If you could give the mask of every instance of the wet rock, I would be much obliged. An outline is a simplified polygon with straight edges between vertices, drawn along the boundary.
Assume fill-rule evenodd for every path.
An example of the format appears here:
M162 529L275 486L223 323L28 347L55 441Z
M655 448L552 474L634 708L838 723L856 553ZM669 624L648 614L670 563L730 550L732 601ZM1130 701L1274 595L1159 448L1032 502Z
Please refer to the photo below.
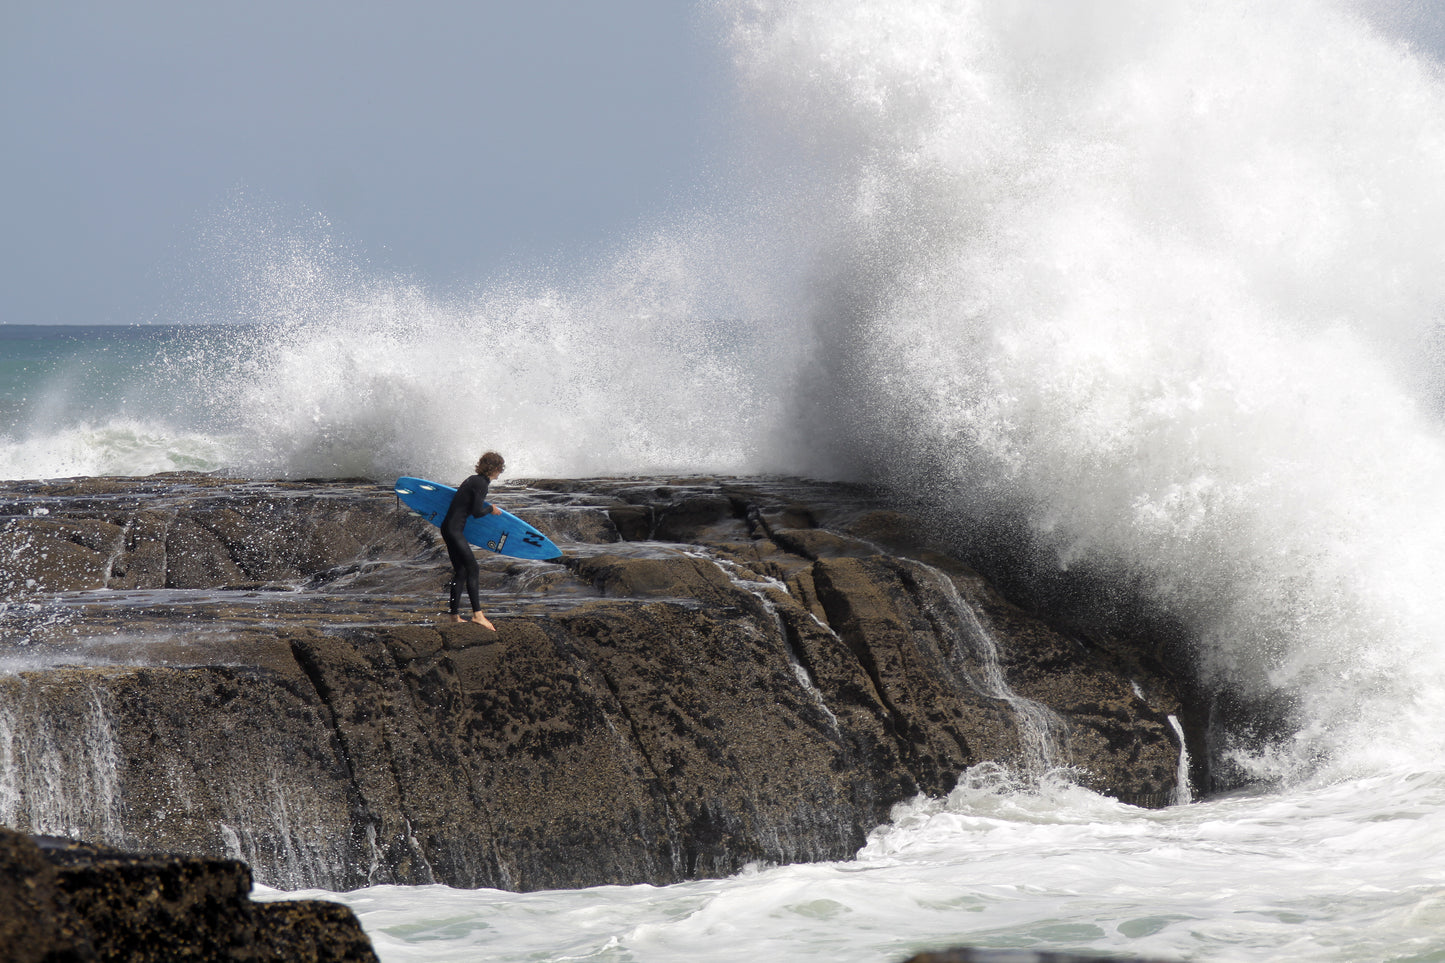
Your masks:
M97 544L103 545L103 535L120 532L119 528L87 520L60 521L47 518L19 517L6 519L0 527L0 558L24 559L25 564L6 567L0 587L10 597L37 592L67 591L101 587L105 585L108 556Z
M828 623L867 674L872 696L885 711L892 737L904 755L906 765L924 791L934 795L951 789L958 773L977 761L1017 757L1017 729L1003 700L981 687L965 662L976 661L949 631L939 631L940 613L929 609L940 602L926 598L918 580L926 579L925 571L904 560L877 557L870 559L828 559L814 566L814 584ZM946 576L939 575L940 585L953 586Z
M257 921L257 956L261 959L287 963L374 963L377 958L371 944L351 910L342 904L321 900L283 900L253 905Z
M945 950L925 952L909 958L903 963L1172 963L1160 958L1146 958L1113 956L1083 955L1063 951L1007 950L971 948L955 948Z
M736 601L734 588L725 573L710 559L684 555L656 558L637 558L607 555L594 555L576 559L567 564L575 576L590 584L605 596L623 598L646 599L663 598L690 599L707 604L731 604Z
M0 947L4 947L4 959L17 963L88 963L97 959L88 926L72 908L62 893L53 867L44 859L36 845L27 836L0 828Z
M994 760L1027 769L1071 766L1084 785L1137 804L1164 805L1174 790L1179 749L1167 716L1183 713L1180 682L1142 645L1068 632L1012 605L907 511L866 490L782 479L576 479L496 486L497 499L556 539L568 556L558 565L481 555L484 604L498 632L440 618L450 572L437 530L397 505L388 487L363 482L261 483L177 474L173 477L0 484L0 666L0 756L26 761L0 774L0 823L120 846L243 861L269 886L344 889L375 883L441 883L520 890L723 876L752 863L849 858L898 801L948 791L967 767Z
M372 963L376 958L353 913L343 905L318 901L252 903L250 870L238 861L131 854L100 846L47 837L32 838L0 828L0 946L7 961L46 963L122 960L134 963L183 959L206 963Z

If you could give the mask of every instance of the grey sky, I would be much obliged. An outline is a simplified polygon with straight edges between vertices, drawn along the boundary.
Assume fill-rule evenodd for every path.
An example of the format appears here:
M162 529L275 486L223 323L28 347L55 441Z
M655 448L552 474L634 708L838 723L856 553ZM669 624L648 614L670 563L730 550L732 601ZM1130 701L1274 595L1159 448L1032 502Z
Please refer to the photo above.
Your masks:
M209 219L238 192L299 220L323 214L341 240L382 271L408 272L428 284L478 283L511 263L580 257L686 199L712 172L724 85L721 57L704 17L687 0L409 0L252 0L225 4L187 0L0 0L0 323L78 323L184 320L167 314L185 285L191 247ZM1428 52L1445 50L1445 0L1341 0Z
M13 1L0 4L0 140L0 323L120 322L161 320L199 230L238 191L300 220L321 213L337 235L380 269L412 273L427 283L478 282L514 259L578 256L675 203L695 186L715 119L718 53L691 4L674 0L475 2L344 0L248 0L244 3Z

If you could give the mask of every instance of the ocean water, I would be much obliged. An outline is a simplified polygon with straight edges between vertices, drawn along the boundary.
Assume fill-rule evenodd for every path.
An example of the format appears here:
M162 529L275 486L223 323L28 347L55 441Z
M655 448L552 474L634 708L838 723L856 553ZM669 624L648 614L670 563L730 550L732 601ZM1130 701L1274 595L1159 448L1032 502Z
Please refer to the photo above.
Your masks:
M0 464L7 479L115 474L142 474L178 470L214 470L221 466L233 441L222 419L198 416L189 395L197 383L227 378L229 362L224 346L238 335L236 329L186 325L81 325L45 326L0 324Z
M1427 961L1444 959L1445 892L1440 869L1445 843L1445 778L1438 774L1379 776L1280 794L1218 800L1160 811L1137 810L1051 778L1025 785L993 766L971 770L948 798L902 804L853 861L790 867L757 867L727 880L522 894L427 887L378 887L339 895L317 890L303 895L342 900L357 913L384 961L631 961L799 959L853 963L903 959L920 950L960 945L1195 960ZM266 891L259 898L298 896Z
M316 225L260 234L242 211L224 225L210 324L79 330L0 328L0 478L199 469L267 476L462 476L483 447L506 452L513 475L773 471L880 482L937 504L940 525L1007 530L1038 567L1120 587L1100 608L1144 606L1187 634L1202 686L1271 708L1287 724L1273 739L1220 719L1213 762L1255 782L1258 791L1150 813L1087 794L1055 774L970 771L950 798L906 803L852 862L755 869L727 881L536 894L381 888L346 894L387 960L889 959L948 943L1152 954L1188 960L1445 960L1445 609L1438 592L1445 566L1445 340L1445 75L1389 28L1398 4L1309 0L918 1L719 0L705 14L734 61L733 147L709 196L618 241L614 253L563 277L541 271L441 293L410 279L375 276Z

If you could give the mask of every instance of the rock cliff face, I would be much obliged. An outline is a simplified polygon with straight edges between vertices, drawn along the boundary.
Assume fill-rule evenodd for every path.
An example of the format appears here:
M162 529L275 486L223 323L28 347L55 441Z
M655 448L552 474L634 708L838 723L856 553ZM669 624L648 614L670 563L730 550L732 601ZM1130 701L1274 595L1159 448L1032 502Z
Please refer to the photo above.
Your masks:
M262 883L340 889L387 882L532 889L721 876L753 863L849 858L895 803L919 793L945 794L965 768L990 759L1027 767L1073 766L1081 783L1139 805L1165 805L1177 788L1180 744L1168 716L1190 720L1173 676L1132 646L1064 633L1009 603L907 513L864 490L781 479L587 479L496 486L498 500L545 531L567 554L555 564L481 555L486 609L499 631L442 621L448 565L436 530L396 504L388 486L358 481L256 483L195 475L0 485L0 825L126 847L246 860Z

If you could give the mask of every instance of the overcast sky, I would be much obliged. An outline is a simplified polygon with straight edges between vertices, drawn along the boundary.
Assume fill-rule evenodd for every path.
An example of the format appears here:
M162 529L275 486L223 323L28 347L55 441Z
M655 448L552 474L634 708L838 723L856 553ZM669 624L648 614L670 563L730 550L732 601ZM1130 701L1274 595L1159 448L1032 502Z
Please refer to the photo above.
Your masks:
M186 292L196 239L239 194L289 219L327 218L335 236L381 272L403 272L433 286L479 283L511 264L581 257L625 236L649 217L681 206L709 175L724 108L724 70L708 21L686 0L251 0L223 3L177 0L0 0L0 323L114 323L185 320L167 315ZM1425 50L1445 50L1445 0L1340 0L1357 4Z
M406 272L434 285L480 281L511 263L542 257L579 257L685 199L700 178L716 123L719 53L692 5L681 0L550 0L451 2L360 0L253 0L224 4L176 0L0 0L0 323L163 322L189 267L188 247L238 195L299 221L323 214L338 237L380 270Z

